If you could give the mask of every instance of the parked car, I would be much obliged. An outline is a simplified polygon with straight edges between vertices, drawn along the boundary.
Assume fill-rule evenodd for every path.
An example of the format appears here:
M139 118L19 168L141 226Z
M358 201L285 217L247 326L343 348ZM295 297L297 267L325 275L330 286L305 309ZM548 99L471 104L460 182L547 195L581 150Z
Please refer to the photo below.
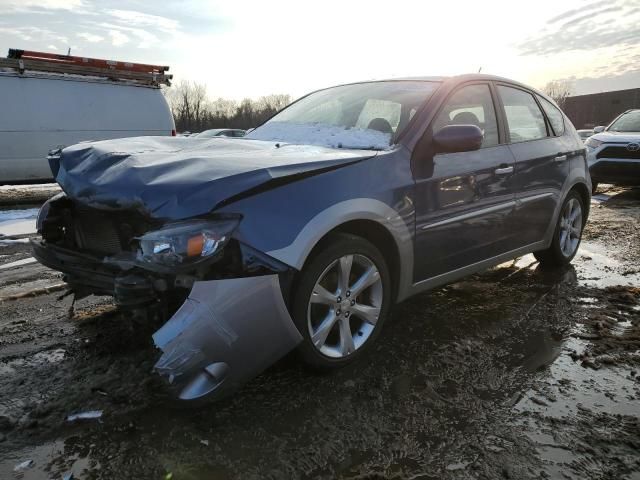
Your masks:
M622 185L640 185L640 109L632 109L624 112L611 122L607 127L600 126L593 129L596 133L585 142L588 149L588 161L590 173L592 178L593 192L595 192L599 183L604 183Z
M594 130L592 129L578 129L577 132L580 137L583 141L585 141L591 136L594 134Z
M582 142L571 124L549 97L520 83L493 76L467 74L459 77L394 80L349 84L317 91L295 102L243 138L218 140L147 137L82 144L66 148L50 159L63 192L43 205L36 225L43 238L32 242L37 260L62 273L76 295L112 294L118 304L140 314L180 308L152 337L163 353L154 368L171 383L178 398L189 400L222 396L296 347L301 358L311 366L324 369L341 367L364 355L375 342L394 302L530 252L545 265L567 265L576 254L589 210L591 185Z
M0 108L0 184L50 181L53 177L46 158L50 150L90 140L99 140L146 135L161 135L168 136L175 134L173 118L166 101L159 88L148 86L134 85L105 79L58 74L0 71L0 90L3 94L2 108Z
M211 129L192 135L201 138L226 137L242 137L246 134L245 130L239 129Z

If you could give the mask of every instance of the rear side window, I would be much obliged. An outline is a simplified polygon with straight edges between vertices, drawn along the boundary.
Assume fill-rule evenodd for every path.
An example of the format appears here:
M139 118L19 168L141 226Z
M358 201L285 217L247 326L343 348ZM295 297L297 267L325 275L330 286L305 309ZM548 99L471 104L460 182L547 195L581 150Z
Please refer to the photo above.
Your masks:
M550 102L542 97L538 96L538 99L552 126L555 135L560 136L564 134L564 120L561 111Z
M519 89L499 85L498 90L504 106L511 142L515 143L539 139L547 137L547 131L544 117L532 94Z

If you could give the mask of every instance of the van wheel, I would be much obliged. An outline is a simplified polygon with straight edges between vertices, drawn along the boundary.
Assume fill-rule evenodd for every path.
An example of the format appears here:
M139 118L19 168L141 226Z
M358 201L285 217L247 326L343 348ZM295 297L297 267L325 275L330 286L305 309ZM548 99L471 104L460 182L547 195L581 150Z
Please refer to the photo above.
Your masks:
M569 264L577 252L581 239L584 223L584 206L580 195L576 192L572 190L564 201L550 247L545 250L534 252L535 257L542 265L557 266L563 266Z
M304 340L298 348L298 352L304 362L313 367L323 369L342 367L362 356L378 336L388 312L391 299L391 284L389 271L383 256L375 246L360 237L348 234L335 234L330 237L329 241L305 266L301 272L293 301L293 319Z
M599 186L598 182L594 181L592 181L592 195L595 195L597 192L598 184Z

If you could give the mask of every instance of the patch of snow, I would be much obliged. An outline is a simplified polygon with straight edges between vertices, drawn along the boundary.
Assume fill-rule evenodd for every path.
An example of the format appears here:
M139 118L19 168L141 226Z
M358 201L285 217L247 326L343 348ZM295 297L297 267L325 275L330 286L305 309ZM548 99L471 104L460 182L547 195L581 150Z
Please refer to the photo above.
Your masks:
M7 190L19 190L17 191L26 190L42 190L61 189L57 183L46 183L44 184L22 184L18 185L10 184L0 185L0 191Z
M315 145L332 148L367 149L384 149L389 148L392 135L375 130L352 127L351 128L321 123L299 123L270 121L247 134L244 138L269 141L274 141L295 144Z
M38 261L34 258L32 257L28 257L23 259L8 263L1 265L0 266L0 270L3 270L13 268L20 266L36 263Z
M7 210L0 210L0 237L15 235L29 234L36 232L36 220L39 209L33 209Z
M12 220L36 218L39 210L38 208L32 208L28 209L2 210L0 210L0 222Z

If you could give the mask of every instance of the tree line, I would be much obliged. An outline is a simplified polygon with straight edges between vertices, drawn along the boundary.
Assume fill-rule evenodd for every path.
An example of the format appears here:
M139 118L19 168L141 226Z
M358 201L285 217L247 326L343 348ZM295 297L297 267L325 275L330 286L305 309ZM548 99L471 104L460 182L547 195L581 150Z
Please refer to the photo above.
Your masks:
M239 102L223 98L209 99L205 84L188 81L181 82L163 91L171 109L178 132L198 132L214 128L231 128L248 129L258 126L278 111L292 102L289 94L274 94L260 97L256 99L246 98Z

